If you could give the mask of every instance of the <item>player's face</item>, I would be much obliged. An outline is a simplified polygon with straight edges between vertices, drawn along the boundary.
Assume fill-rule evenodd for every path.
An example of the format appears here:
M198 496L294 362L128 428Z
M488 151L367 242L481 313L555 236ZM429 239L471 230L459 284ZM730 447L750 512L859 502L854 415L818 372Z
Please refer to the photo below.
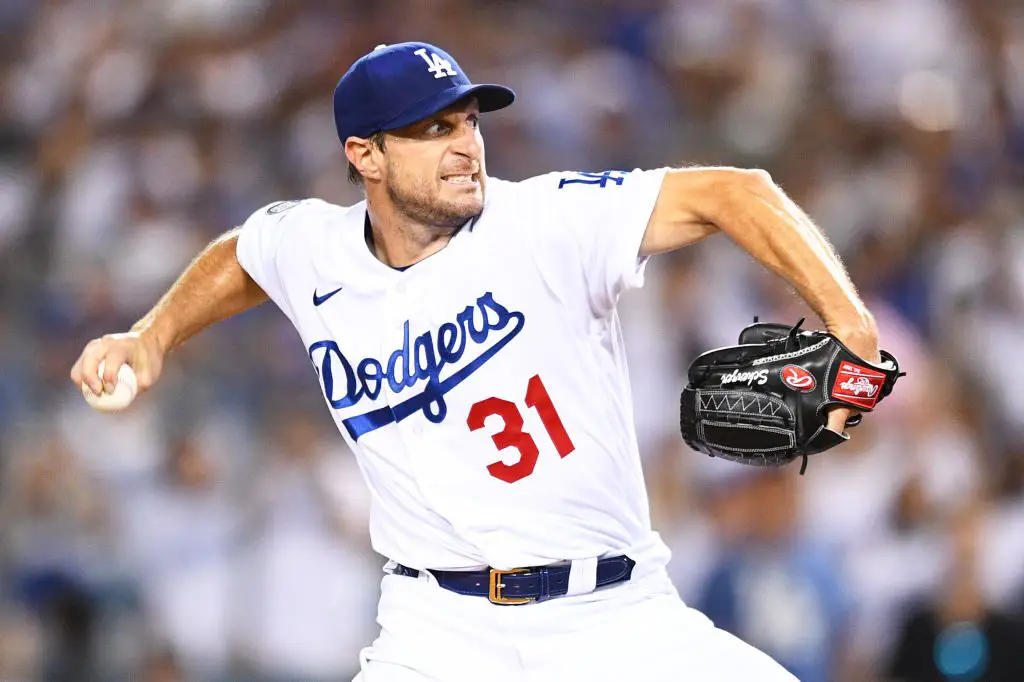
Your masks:
M421 224L455 229L482 212L486 179L484 144L479 128L479 107L472 97L415 124L390 133L387 138L385 186L390 199L398 209Z

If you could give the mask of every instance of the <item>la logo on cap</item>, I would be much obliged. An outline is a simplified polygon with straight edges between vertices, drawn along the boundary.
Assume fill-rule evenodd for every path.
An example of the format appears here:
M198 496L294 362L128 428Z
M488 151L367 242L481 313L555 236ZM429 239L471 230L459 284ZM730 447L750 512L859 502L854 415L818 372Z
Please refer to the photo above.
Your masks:
M435 79L446 77L456 76L457 72L453 68L452 63L433 52L428 53L426 48L421 48L412 53L419 56L426 62L429 72L433 75Z

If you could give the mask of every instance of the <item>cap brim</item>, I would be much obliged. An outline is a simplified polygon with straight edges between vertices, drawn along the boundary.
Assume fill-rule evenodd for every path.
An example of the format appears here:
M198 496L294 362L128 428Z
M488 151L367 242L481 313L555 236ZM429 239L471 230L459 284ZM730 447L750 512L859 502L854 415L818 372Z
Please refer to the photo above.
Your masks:
M481 113L495 111L511 105L515 98L515 93L509 87L493 84L473 84L453 87L417 103L383 126L381 130L393 130L405 127L438 113L466 97L471 95L476 97Z

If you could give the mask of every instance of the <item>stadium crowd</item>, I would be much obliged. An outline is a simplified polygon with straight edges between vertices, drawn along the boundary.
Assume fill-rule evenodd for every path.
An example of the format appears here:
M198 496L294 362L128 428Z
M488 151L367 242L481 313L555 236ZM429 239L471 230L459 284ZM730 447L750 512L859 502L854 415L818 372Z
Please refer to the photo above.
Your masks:
M689 360L707 348L729 344L752 317L789 322L812 316L791 292L721 236L650 262L645 286L619 304L630 357L637 425L656 527L674 550L670 570L684 600L788 666L804 682L896 680L1024 681L1024 295L1024 4L1015 0L4 0L0 13L0 680L330 682L352 678L361 648L372 640L382 558L371 552L366 532L367 492L318 392L317 381L287 320L269 305L219 325L174 353L158 386L126 412L112 417L91 411L66 376L85 341L127 327L145 311L204 244L272 200L314 196L345 205L359 200L334 133L330 94L351 61L379 43L428 39L452 53L475 81L507 83L518 92L516 105L482 120L490 174L515 180L548 171L708 164L762 167L814 218L835 245L878 318L884 345L910 373L845 447L811 460L808 472L754 470L697 456L677 436L678 395Z

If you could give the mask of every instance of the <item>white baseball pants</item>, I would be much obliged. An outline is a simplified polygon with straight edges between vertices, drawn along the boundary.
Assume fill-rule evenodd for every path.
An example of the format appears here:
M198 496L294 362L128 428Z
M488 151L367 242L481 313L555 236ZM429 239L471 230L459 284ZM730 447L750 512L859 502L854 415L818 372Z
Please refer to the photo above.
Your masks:
M439 587L431 575L422 572L419 578L385 575L377 618L382 630L375 642L360 653L361 672L353 682L621 682L628 679L649 682L796 682L796 678L769 657L730 634L714 627L707 617L683 603L663 567L650 574L586 594L517 606L498 606L481 597L460 595Z

